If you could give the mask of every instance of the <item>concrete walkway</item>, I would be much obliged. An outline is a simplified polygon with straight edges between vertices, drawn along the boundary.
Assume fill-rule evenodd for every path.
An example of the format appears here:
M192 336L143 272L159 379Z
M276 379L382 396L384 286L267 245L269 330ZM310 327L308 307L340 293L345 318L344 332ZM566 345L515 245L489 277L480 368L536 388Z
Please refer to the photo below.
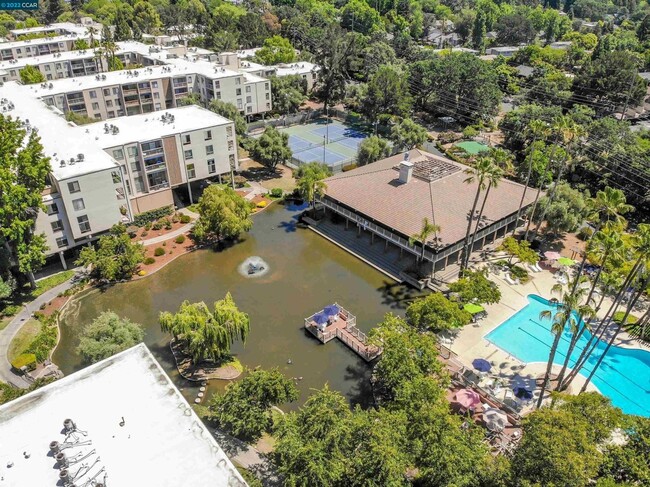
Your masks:
M21 388L29 387L30 383L18 375L14 373L8 358L8 350L11 342L25 322L31 317L33 313L39 310L42 305L47 303L55 298L59 294L71 288L74 284L76 280L77 274L67 281L45 292L29 303L24 306L21 310L4 329L0 330L0 381L8 383Z
M258 451L249 445L219 430L213 430L213 435L221 447L231 460L252 473L260 480L265 487L280 487L282 484L273 464L268 457Z

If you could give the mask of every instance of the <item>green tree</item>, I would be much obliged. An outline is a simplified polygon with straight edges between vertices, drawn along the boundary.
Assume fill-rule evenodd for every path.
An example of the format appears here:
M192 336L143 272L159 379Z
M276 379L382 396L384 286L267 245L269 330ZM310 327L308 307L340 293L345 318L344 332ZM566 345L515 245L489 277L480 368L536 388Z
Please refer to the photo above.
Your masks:
M234 122L235 124L235 132L239 138L246 136L247 130L247 124L245 118L239 111L234 104L215 99L210 101L208 107L211 111L220 115Z
M193 229L193 235L200 241L219 241L223 239L237 238L243 232L247 232L252 228L251 207L247 201L230 188L224 188L214 185L206 188L199 200L197 210L200 215Z
M371 76L367 85L365 97L362 103L362 112L367 115L370 120L377 121L380 116L391 115L404 116L409 112L411 105L411 101L407 76L396 66L385 65L379 67L377 71Z
M352 31L361 33L365 35L369 35L382 29L382 19L379 13L364 0L349 0L341 10L341 25L345 28Z
M467 270L461 278L449 285L449 290L458 295L458 299L463 303L493 304L498 303L501 299L501 292L499 288L495 283L488 279L486 270L472 271Z
M576 231L583 222L589 212L587 204L588 194L573 188L567 183L560 183L557 187L555 194L555 198L551 201L551 196L545 196L540 199L538 204L541 211L537 212L532 218L535 223L541 223L543 217L547 223L547 230L553 234Z
M242 380L229 384L223 394L214 394L208 406L210 419L216 422L218 426L230 434L248 441L255 441L260 438L263 432L269 431L273 423L271 412L271 408L285 403L292 402L298 399L298 390L294 382L276 368L269 371L261 370L250 371Z
M114 22L115 27L113 36L115 41L125 41L132 38L132 31L130 26L133 22L133 8L127 3L119 5L116 11Z
M390 147L387 141L377 136L370 136L363 140L360 144L358 149L357 160L358 165L366 165L388 157L390 154Z
M391 128L390 138L393 143L395 148L400 151L410 150L422 145L427 140L428 136L426 129L409 118L405 118Z
M186 300L182 302L177 313L161 312L159 318L162 331L171 333L174 339L181 342L185 350L191 357L194 364L206 361L217 362L229 357L232 344L238 340L245 344L250 330L250 320L248 315L238 309L229 291L223 299L215 302L212 311L204 302L192 303Z
M330 167L323 163L317 162L311 162L300 166L296 173L296 187L302 197L311 204L314 211L316 198L324 195L327 185L323 180L331 175L331 171Z
M286 132L281 132L273 126L268 126L260 137L256 141L250 151L251 157L271 169L275 169L278 164L283 164L290 160L292 156L292 152L288 144L289 136Z
M363 49L363 66L362 71L363 79L368 80L382 65L393 65L399 63L395 52L392 46L385 42L381 41L373 41L368 46Z
M5 299L12 295L15 288L15 284L11 278L3 279L0 275L0 302Z
M274 65L284 63L292 63L295 59L295 50L290 41L282 36L274 35L264 41L263 47L256 52L255 55L256 59L261 63L267 65Z
M283 115L297 113L307 97L307 82L299 75L291 75L289 76L275 77L271 78L271 88L273 103L273 112Z
M510 265L513 258L517 258L519 262L524 263L533 264L539 261L539 254L530 248L530 242L526 240L518 240L511 236L505 238L498 250L505 251L510 256L509 261Z
M46 24L50 24L56 22L59 16L64 13L65 8L63 2L60 0L48 0L47 5L47 9L45 13L44 18Z
M615 485L645 485L650 484L650 419L641 417L630 418L631 423L625 430L627 441L622 445L607 445L604 452L605 459L601 469L601 475L619 483Z
M499 45L514 45L527 44L534 40L537 34L535 27L531 19L520 13L514 13L502 17L498 20L495 26L495 30L497 34L496 40Z
M77 351L87 363L94 363L114 355L143 341L144 337L144 331L142 326L132 322L126 318L121 318L115 313L111 311L103 312L82 330Z
M414 247L416 243L419 243L421 247L421 252L418 260L424 261L425 251L426 247L426 243L433 234L434 238L434 247L437 243L437 233L441 230L440 226L433 223L429 222L428 218L425 217L422 222L422 225L419 233L412 235L409 239L409 245Z
M38 68L31 65L27 65L19 71L20 79L23 84L29 84L42 83L47 79L45 77Z
M144 249L141 244L132 242L123 224L116 224L109 230L108 234L101 236L96 247L88 246L83 247L75 264L82 266L91 266L91 274L95 279L105 281L114 281L128 279L136 272L140 264L144 259Z
M423 298L418 299L408 306L406 314L409 323L416 328L420 330L427 330L435 332L465 327L471 320L471 315L464 310L459 308L458 304L451 301L439 292L435 292L430 294Z
M149 34L156 34L162 26L162 23L159 15L153 4L147 1L142 0L135 2L133 9L133 22L134 26L139 32Z
M46 178L51 169L49 158L45 157L39 136L34 129L28 136L23 122L0 114L0 245L3 245L8 257L8 265L12 273L18 278L18 283L23 284L25 275L35 287L33 273L44 264L47 247L44 235L34 233L35 221L38 213L43 207L41 194L46 185ZM8 269L1 269L0 274L4 274Z

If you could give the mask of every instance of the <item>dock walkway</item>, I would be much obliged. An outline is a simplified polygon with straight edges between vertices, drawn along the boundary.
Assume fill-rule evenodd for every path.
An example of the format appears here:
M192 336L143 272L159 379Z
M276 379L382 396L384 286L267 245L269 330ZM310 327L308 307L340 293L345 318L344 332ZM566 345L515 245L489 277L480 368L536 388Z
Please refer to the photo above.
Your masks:
M321 343L325 344L334 339L337 338L365 360L369 362L373 360L382 353L382 348L368 344L367 336L356 327L356 317L340 306L335 304L339 309L338 314L330 318L326 325L320 325L314 321L315 317L324 311L320 311L305 319L304 325L307 330L318 339Z

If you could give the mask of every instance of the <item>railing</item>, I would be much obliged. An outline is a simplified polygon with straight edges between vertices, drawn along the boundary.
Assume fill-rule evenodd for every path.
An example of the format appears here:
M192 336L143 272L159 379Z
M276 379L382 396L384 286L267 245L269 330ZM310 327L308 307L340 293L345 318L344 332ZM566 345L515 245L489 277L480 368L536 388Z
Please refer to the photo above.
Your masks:
M148 165L145 164L145 168L147 172L150 172L166 167L166 163L165 162L161 162L159 163Z
M137 95L138 93L138 92L137 88L133 88L131 89L122 89L122 93L124 96L133 95Z
M136 100L132 100L126 101L124 103L126 107L137 106L141 103L140 102L137 98Z
M158 155L163 153L163 147L161 146L162 147L157 147L152 149L146 150L142 150L142 154L143 158L146 158L152 156Z
M346 331L351 335L355 337L360 341L365 344L366 344L367 340L367 335L359 330L356 326L348 324Z
M162 183L155 185L149 187L149 191L156 191L160 189L168 188L169 187L169 183L167 182L163 182L165 183Z

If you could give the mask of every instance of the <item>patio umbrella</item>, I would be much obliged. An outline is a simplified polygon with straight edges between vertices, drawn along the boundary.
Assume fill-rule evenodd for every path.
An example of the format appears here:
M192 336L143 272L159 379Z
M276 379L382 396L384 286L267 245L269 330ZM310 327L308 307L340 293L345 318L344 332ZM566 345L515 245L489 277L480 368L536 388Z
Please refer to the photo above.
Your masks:
M527 376L515 375L511 380L510 385L514 392L517 389L523 389L531 392L535 391L536 387L537 387L535 378L531 376Z
M464 310L473 315L481 312L485 310L484 309L483 307L477 304L469 303L468 303L464 305Z
M481 398L479 394L474 390L465 388L460 390L456 392L453 398L453 401L459 404L463 409L469 409L481 404Z
M544 253L544 257L549 260L557 260L561 258L561 256L558 252L552 251L548 251Z
M557 260L560 265L567 266L571 266L575 264L575 261L572 259L565 257L561 257Z
M513 390L516 398L529 400L528 399L533 399L533 392L526 389L522 387L517 387Z
M312 318L315 323L320 324L324 324L328 322L328 316L322 313L319 313L315 315Z
M328 316L332 316L338 314L340 308L336 305L329 305L324 308L323 313L324 314Z
M489 408L483 413L482 417L485 423L487 428L492 431L501 431L505 428L508 423L507 415L502 411L498 409L494 408Z
M492 366L487 360L481 358L476 358L478 359L473 360L472 365L475 369L481 372L489 372Z

